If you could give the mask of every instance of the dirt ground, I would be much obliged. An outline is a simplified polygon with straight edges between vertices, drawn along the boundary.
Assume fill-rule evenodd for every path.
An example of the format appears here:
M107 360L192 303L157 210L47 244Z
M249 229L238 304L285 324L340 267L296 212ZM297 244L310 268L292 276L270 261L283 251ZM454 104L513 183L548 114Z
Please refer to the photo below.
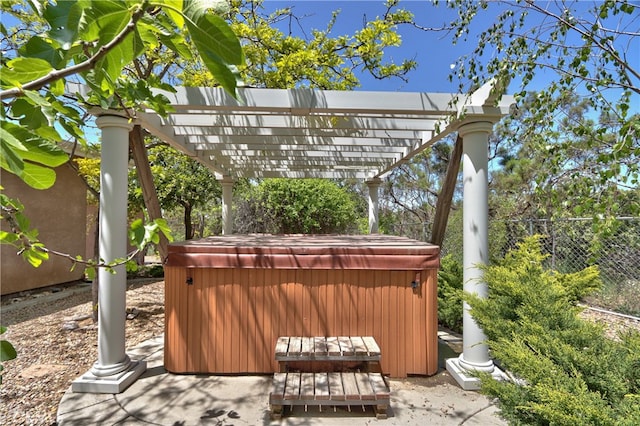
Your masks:
M91 320L91 293L89 284L80 284L30 294L3 300L0 321L8 330L1 338L12 342L18 354L17 358L3 363L2 384L0 388L0 425L55 425L58 403L73 380L89 370L97 358L97 327ZM155 280L135 280L128 283L127 302L128 319L126 323L126 340L128 348L164 332L164 282Z

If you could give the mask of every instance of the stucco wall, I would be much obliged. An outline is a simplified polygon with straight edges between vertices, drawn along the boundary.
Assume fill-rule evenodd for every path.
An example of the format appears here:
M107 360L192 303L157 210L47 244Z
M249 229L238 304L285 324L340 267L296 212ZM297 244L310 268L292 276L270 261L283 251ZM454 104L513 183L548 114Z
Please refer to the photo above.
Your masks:
M0 182L4 188L4 193L10 197L19 199L25 206L25 213L31 221L32 226L39 230L39 238L48 248L69 254L85 256L86 246L87 218L86 187L71 167L65 165L56 169L57 177L55 185L46 191L32 189L12 174L3 171ZM0 286L2 295L78 280L83 277L84 269L80 264L72 273L70 261L54 256L37 268L33 267L16 254L16 249L7 245L1 245L1 263ZM6 221L1 221L2 230L6 229Z

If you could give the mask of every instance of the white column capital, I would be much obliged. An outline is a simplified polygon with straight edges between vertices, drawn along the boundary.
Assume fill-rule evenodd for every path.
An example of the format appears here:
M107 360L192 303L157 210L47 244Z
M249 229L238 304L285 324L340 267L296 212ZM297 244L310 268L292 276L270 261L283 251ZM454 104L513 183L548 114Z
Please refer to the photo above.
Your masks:
M488 134L492 132L494 127L494 123L489 121L468 121L470 122L465 122L458 127L458 134L464 138L464 136L473 133L483 133Z
M232 186L235 182L235 181L232 177L228 176L224 176L223 178L219 179L218 180L222 186L226 186L230 185Z
M379 187L382 183L383 182L382 179L376 177L374 178L373 178L365 180L365 183L370 187Z
M132 130L134 126L133 122L128 118L123 116L117 115L106 114L99 116L96 120L96 125L101 129L109 127L117 127L126 129L128 132Z

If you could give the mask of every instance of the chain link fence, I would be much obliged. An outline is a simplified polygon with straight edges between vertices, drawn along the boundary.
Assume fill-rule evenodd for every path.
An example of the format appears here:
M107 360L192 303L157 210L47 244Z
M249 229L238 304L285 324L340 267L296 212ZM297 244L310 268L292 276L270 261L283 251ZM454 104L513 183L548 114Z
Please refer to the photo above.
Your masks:
M564 273L576 272L590 265L598 265L603 283L603 289L597 302L607 307L626 312L640 313L640 217L622 217L617 219L619 226L611 235L604 237L596 235L593 231L593 219L582 218L547 220L526 220L492 221L489 226L489 250L491 259L500 259L526 237L537 234L542 236L543 251L548 255L546 261L549 268ZM442 256L449 254L462 263L463 244L461 214L455 214L450 217L446 235L442 247ZM429 242L431 225L420 223L395 224L388 230L391 233Z

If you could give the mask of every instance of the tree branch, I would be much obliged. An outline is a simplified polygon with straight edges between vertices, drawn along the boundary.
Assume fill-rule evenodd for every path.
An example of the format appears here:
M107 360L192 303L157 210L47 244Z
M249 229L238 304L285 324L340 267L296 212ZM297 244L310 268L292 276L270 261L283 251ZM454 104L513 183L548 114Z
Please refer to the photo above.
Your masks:
M95 54L83 62L61 70L55 70L42 77L15 88L5 90L0 92L0 100L24 95L24 91L31 90L38 90L47 85L57 80L82 72L92 69L100 59L107 55L110 51L126 38L135 29L137 22L141 19L145 12L144 7L139 7L132 15L130 21L116 37L108 43L100 47Z

